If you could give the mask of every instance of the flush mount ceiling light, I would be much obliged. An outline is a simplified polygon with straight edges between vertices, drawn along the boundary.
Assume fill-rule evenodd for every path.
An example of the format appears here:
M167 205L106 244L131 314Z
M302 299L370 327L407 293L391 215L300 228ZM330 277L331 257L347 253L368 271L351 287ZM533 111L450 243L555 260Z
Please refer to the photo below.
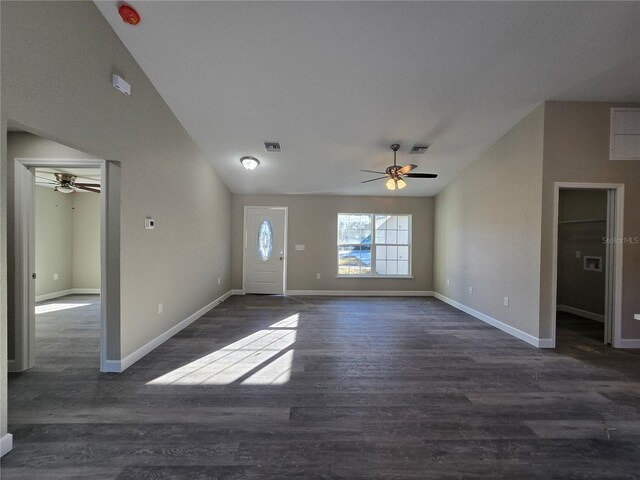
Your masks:
M240 159L240 160L244 168L250 171L254 170L260 164L259 160L254 157L249 156L245 156Z

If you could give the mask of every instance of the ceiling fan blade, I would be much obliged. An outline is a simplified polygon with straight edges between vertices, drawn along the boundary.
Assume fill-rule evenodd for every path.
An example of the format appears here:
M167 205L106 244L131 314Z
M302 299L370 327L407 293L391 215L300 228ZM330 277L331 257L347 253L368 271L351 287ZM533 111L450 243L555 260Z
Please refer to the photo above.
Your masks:
M80 174L74 173L69 173L69 175L73 175L74 176L78 179L82 179L94 181L99 181L100 174L89 174L89 176L84 176ZM58 174L64 174L67 172L58 172L50 171L38 170L38 173L53 175ZM94 178L94 177L98 177L99 178Z
M48 181L49 182L59 183L54 180L55 179L50 178L42 177L36 175L35 178Z
M418 166L414 164L410 164L408 165L407 165L398 170L398 173L402 174L406 174L417 167Z
M60 185L56 182L48 181L36 181L35 184L38 185Z
M368 170L360 170L361 172L374 173L379 174L383 174L383 175L387 173L384 172Z
M435 178L439 175L436 174L426 173L408 173L404 175L405 177L416 178Z
M385 176L372 179L361 182L362 183L367 183L378 180L382 179L386 179L389 177L385 175Z
M101 185L99 184L83 183L79 183L78 182L74 183L75 186L92 187L101 187Z
M79 184L75 184L74 186L79 189L85 190L88 191L95 193L101 193L100 190L98 190L93 188L77 185Z

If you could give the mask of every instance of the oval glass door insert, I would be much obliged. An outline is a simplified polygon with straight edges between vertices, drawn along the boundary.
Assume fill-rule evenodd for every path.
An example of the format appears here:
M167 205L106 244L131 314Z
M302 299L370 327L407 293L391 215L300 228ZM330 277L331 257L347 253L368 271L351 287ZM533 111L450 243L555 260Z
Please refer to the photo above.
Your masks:
M257 246L258 248L258 255L261 260L265 262L269 260L272 254L273 248L272 244L273 240L273 232L272 227L269 221L265 219L261 224L258 230Z

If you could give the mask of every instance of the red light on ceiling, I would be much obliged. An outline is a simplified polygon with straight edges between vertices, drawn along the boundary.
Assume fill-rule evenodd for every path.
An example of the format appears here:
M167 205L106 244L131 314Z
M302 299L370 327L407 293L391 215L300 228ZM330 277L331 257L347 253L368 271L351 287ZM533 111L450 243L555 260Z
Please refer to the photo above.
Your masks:
M128 24L132 25L136 25L140 22L141 18L138 12L134 8L129 5L123 3L119 6L118 11L123 21Z

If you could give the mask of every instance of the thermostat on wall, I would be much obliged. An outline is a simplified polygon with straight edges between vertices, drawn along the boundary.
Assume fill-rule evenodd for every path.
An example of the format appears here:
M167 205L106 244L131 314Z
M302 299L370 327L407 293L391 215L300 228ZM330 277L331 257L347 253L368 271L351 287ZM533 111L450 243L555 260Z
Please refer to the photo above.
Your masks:
M154 229L155 227L155 220L152 218L148 217L146 218L145 219L145 229Z

